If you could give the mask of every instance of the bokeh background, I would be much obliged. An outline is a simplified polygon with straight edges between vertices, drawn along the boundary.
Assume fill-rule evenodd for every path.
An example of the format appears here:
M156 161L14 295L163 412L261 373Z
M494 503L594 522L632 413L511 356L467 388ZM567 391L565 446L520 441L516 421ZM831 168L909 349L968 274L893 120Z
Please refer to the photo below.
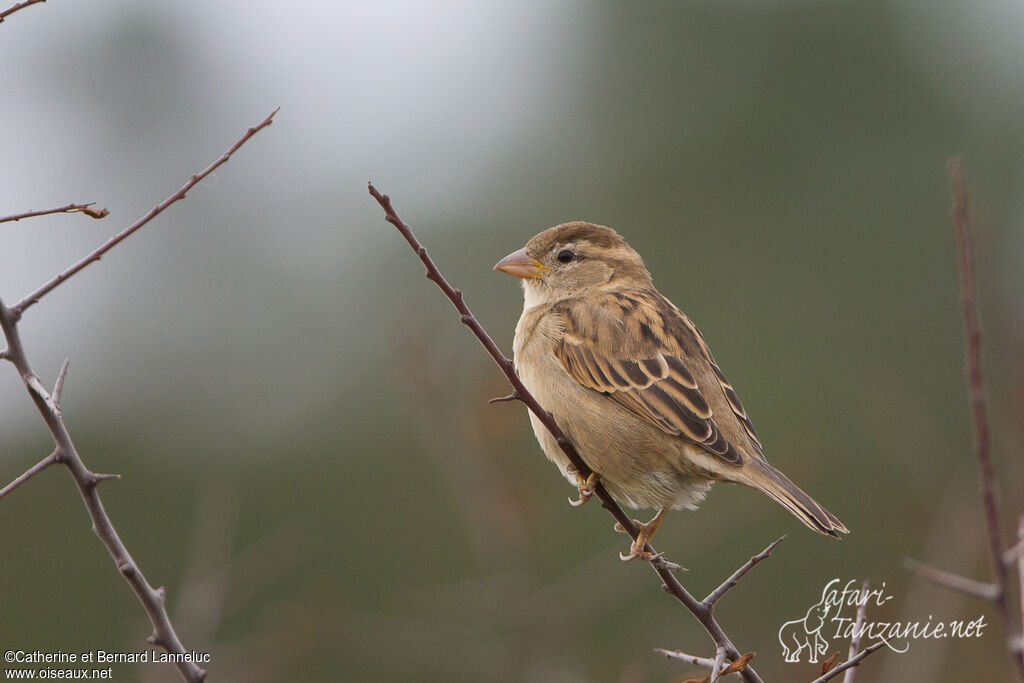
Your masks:
M522 300L516 281L491 271L492 264L546 226L580 218L616 227L645 258L657 285L697 322L754 419L770 460L839 515L854 532L839 544L810 533L767 497L719 485L699 512L671 514L656 545L689 568L683 582L701 596L782 533L788 539L719 605L721 623L767 681L811 680L818 666L784 664L775 635L783 622L801 617L831 578L869 580L893 598L868 619L912 621L987 618L983 638L914 642L908 654L876 653L856 681L1011 680L1001 627L992 607L923 583L903 569L908 555L982 580L989 576L962 373L962 332L946 161L963 157L976 221L979 288L995 458L1009 537L1024 491L1024 355L1024 8L1017 2L540 2L107 2L36 4L0 25L1 215L86 200L111 209L107 220L57 216L0 225L0 295L10 304L160 201L278 105L277 120L178 205L31 310L21 327L31 362L48 383L70 357L63 412L80 452L92 469L124 475L101 489L109 514L152 583L167 586L172 617L187 647L212 653L210 681L676 681L703 673L655 655L655 646L713 655L710 642L691 616L663 594L648 567L617 561L625 541L599 506L568 507L570 489L536 447L522 406L485 402L507 392L501 377L365 191L368 178L387 193L507 352ZM0 503L0 645L4 649L137 651L146 647L146 616L96 538L69 476L55 467ZM9 481L52 450L48 434L9 364L0 368L0 480ZM177 681L172 667L115 665L116 681Z

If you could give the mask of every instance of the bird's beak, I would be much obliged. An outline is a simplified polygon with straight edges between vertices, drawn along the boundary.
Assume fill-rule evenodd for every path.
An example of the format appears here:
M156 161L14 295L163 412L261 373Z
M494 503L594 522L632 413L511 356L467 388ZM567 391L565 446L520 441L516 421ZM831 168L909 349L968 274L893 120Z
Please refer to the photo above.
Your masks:
M529 256L525 247L510 254L498 262L494 267L494 269L519 278L528 279L538 278L546 271L551 269L541 264L538 260Z

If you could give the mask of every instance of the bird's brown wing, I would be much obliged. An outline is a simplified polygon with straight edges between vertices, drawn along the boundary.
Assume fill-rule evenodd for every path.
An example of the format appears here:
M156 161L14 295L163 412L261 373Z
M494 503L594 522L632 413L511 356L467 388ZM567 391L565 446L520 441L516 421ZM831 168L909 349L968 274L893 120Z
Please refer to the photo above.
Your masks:
M562 310L566 328L557 352L567 372L581 385L603 393L667 433L679 436L698 445L729 463L741 464L743 452L762 458L756 433L735 392L715 363L699 331L674 305L653 289L617 293L602 306L571 306Z

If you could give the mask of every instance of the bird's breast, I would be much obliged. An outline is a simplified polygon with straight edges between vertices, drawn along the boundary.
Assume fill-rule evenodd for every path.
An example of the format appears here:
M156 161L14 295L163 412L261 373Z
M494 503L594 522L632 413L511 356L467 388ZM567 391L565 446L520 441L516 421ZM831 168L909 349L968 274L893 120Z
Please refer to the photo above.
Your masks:
M691 506L700 500L707 488L708 475L683 453L688 450L681 440L662 431L602 393L581 385L567 372L556 352L566 328L561 314L541 307L524 310L517 326L514 344L514 356L517 372L526 387L542 407L549 412L589 466L599 473L612 495L629 506L646 508ZM554 462L570 482L575 480L567 471L569 461L543 424L530 412L533 431L548 459Z

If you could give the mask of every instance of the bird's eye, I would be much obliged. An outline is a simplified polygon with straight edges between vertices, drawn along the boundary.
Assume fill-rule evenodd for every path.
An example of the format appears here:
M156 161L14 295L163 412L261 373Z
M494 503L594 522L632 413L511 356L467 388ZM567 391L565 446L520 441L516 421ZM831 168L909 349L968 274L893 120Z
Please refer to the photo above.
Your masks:
M573 259L574 255L572 251L568 249L562 249L556 256L557 260L562 263L568 263Z

